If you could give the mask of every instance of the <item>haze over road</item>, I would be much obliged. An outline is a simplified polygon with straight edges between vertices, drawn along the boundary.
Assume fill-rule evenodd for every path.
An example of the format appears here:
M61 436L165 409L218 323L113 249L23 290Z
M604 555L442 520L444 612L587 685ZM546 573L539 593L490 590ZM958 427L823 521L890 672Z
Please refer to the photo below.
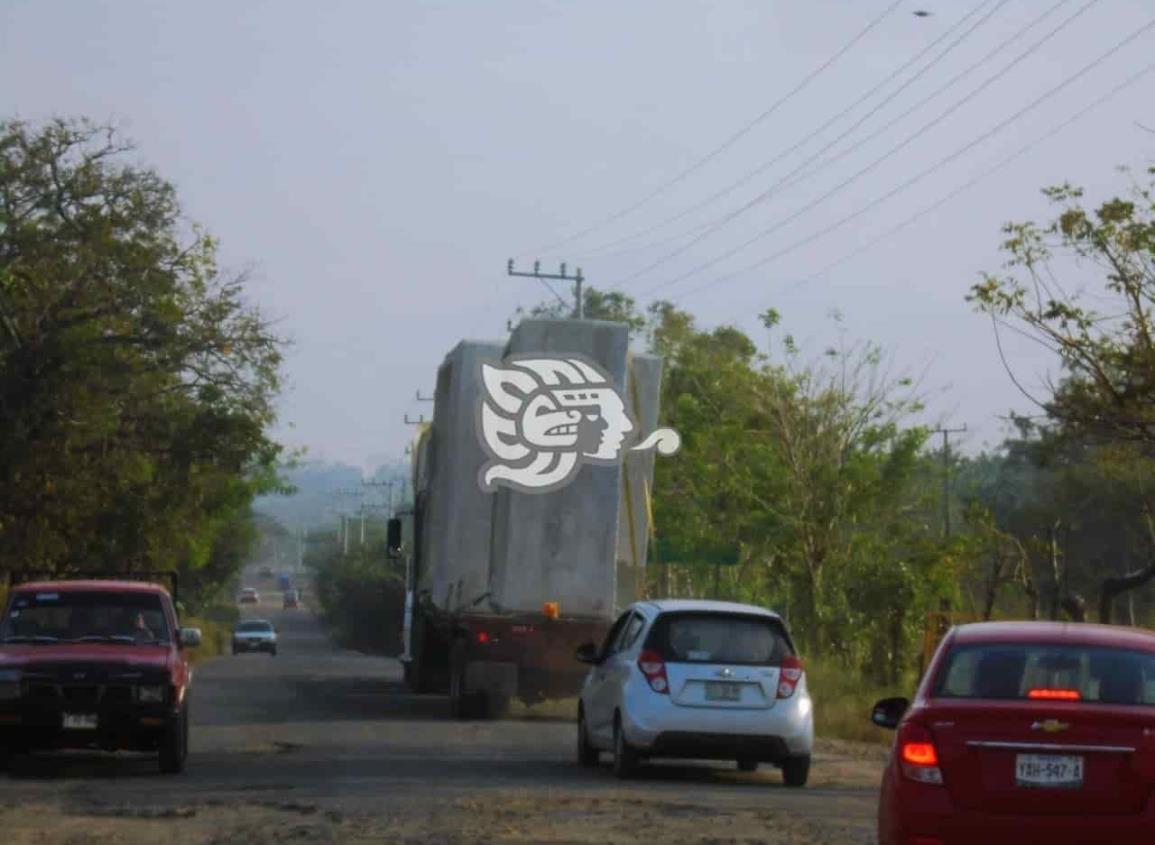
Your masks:
M334 649L308 609L281 611L266 604L244 614L271 619L279 630L279 656L257 654L211 659L197 666L192 701L191 755L185 775L158 776L153 758L94 754L39 755L26 760L0 785L0 822L30 843L53 825L76 827L68 842L100 841L113 832L129 841L164 835L169 842L280 841L303 838L339 842L391 839L406 842L562 842L651 841L659 831L678 841L872 842L879 756L820 747L809 788L789 791L774 768L739 775L732 766L656 764L631 783L615 780L607 764L595 772L579 768L574 759L572 721L528 716L497 722L453 722L443 696L413 696L403 687L399 662ZM236 838L221 836L222 823Z

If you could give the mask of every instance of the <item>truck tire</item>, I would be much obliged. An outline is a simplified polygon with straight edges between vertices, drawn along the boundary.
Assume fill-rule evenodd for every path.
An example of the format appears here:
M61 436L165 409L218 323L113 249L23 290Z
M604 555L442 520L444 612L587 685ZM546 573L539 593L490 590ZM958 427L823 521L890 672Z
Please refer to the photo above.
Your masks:
M428 628L423 617L418 616L415 620L415 630L413 636L413 658L409 666L408 680L411 691L417 694L428 694L440 692L437 682L437 674L430 658L436 645L428 634Z
M186 703L179 715L171 719L165 729L161 742L159 754L159 767L162 774L176 774L183 771L187 757L188 745L188 708Z
M450 651L449 672L449 691L451 716L456 719L472 719L484 712L485 696L477 693L466 693L465 688L467 660L466 655L466 642L459 638L454 641Z

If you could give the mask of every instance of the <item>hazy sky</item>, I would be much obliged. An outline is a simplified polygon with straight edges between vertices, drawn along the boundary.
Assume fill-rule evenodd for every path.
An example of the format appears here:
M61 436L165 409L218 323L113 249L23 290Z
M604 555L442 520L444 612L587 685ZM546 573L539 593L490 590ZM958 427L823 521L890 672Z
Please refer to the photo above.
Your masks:
M0 113L32 120L67 114L116 121L138 143L141 157L177 184L188 213L221 239L228 266L255 269L251 295L292 339L281 435L315 456L365 465L400 456L412 432L402 417L430 411L413 394L429 395L440 358L462 337L502 337L513 310L549 295L537 281L505 277L506 258L524 258L645 198L756 119L892 4L889 0L645 0L390 2L3 0L0 4ZM896 368L925 374L932 420L968 425L971 450L1001 439L1000 413L1031 408L1002 370L987 319L973 313L963 296L982 270L998 270L1001 223L1046 214L1039 187L1070 179L1099 199L1125 185L1115 166L1150 164L1155 137L1134 124L1155 125L1155 74L907 228L814 281L813 274L956 189L1084 108L1155 58L1155 28L984 141L858 217L839 222L983 136L1155 18L1151 0L1100 0L1047 41L1046 36L1088 2L1069 0L1013 43L872 140L862 140L939 88L1053 6L1056 0L914 0L901 4L860 42L721 154L640 208L540 258L579 264L595 287L621 287L642 301L672 297L708 326L732 321L765 340L755 314L772 305L815 354L836 336L829 310L840 309L848 336L878 341L893 354ZM688 231L721 220L788 175L910 78L915 81L810 167L846 148L850 153L759 203L691 246ZM691 207L775 158L780 159L731 194L621 247L650 247L609 256L604 248ZM1023 382L1035 387L1048 363L1030 343L1010 337L1005 348ZM980 11L872 97L863 96L978 7ZM991 9L994 13L934 66L914 75ZM761 241L690 276L682 277L766 230ZM908 138L993 78L992 83L915 139ZM850 106L847 115L788 155L784 152ZM638 272L681 247L684 251L640 276ZM995 76L1040 41L1041 45L1001 76Z

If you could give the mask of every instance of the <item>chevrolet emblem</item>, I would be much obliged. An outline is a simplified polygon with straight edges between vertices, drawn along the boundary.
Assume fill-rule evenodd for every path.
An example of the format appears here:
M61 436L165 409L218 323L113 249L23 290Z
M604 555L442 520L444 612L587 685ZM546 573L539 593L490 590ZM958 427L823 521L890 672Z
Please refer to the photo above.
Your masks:
M1041 730L1047 733L1055 733L1067 730L1071 725L1054 719L1050 719L1043 721L1037 721L1032 724L1031 730Z

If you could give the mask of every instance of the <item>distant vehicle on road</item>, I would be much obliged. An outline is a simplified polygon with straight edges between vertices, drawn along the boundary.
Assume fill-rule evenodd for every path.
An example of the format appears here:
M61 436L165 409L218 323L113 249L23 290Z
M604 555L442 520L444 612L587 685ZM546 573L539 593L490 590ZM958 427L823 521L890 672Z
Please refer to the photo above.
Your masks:
M870 718L878 726L897 729L894 751L884 772L878 815L879 845L916 843L1147 842L1155 829L1155 803L1150 799L1155 773L1155 633L1132 628L1050 622L987 622L958 626L947 632L910 703L905 697L877 701Z
M255 588L243 588L238 596L238 602L241 604L259 604L259 594Z
M787 629L777 614L755 606L713 601L666 600L637 602L619 617L600 646L590 642L577 650L577 659L591 665L580 695L577 731L579 763L589 766L597 765L602 751L612 752L615 774L627 778L645 758L658 757L735 760L740 771L754 771L761 762L779 766L787 786L800 787L807 783L813 743L812 706L803 667Z
M277 654L277 635L274 627L271 622L263 619L247 619L238 623L234 630L232 640L232 651L233 655L244 652L266 652L273 656Z
M270 579L273 577L274 573L270 566L265 565L261 567L258 571L258 573L261 578Z
M300 607L300 593L296 590L290 590L285 592L283 600L283 609L294 609Z
M281 573L278 577L278 586L281 591L287 591L291 589L293 585L291 576L287 573Z
M182 772L187 757L189 724L186 700L191 677L185 649L201 644L201 632L195 628L180 628L172 595L160 584L123 580L73 580L20 583L12 588L0 625L0 767L11 754L42 748L90 748L157 752L162 773Z

